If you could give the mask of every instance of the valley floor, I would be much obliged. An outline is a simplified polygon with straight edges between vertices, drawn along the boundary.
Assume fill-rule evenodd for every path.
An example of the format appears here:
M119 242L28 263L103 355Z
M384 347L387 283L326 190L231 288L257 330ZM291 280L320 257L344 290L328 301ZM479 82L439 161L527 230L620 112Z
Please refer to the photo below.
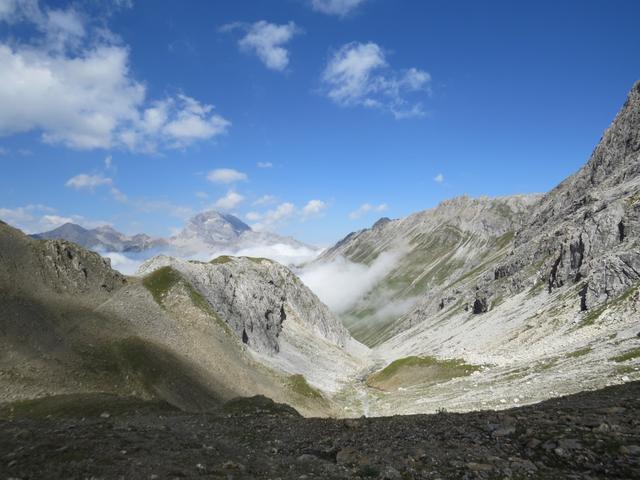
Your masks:
M125 399L105 395L56 397L46 400L24 402L0 409L0 477L17 479L60 478L106 479L245 478L275 479L346 478L428 479L445 478L564 478L581 479L640 478L640 381L583 393L509 410L472 412L461 414L442 412L437 414L339 420L302 418L291 408L260 397L232 401L215 413L191 414L176 410L164 404Z

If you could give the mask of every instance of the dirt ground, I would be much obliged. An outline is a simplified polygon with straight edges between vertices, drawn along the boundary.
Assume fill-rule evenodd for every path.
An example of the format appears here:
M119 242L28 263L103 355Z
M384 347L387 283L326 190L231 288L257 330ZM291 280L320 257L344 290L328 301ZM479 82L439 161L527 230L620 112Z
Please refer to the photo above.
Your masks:
M185 413L160 402L147 402L101 395L54 398L0 409L0 479L177 479L190 478L231 479L278 479L384 478L389 479L559 478L582 479L640 478L640 381L499 412L488 411L459 414L447 413L348 420L302 418L291 408L260 397L233 401L215 411L207 413Z

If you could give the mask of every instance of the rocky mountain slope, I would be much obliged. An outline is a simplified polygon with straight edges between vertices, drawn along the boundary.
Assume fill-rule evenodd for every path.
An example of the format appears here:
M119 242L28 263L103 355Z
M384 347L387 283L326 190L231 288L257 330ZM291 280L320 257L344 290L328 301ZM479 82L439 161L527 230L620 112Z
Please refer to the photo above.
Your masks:
M206 302L219 318L223 319L238 340L244 344L265 364L290 373L303 375L311 384L328 392L335 392L348 380L347 374L357 372L365 363L360 357L366 357L368 349L354 340L336 316L287 268L271 260L259 258L221 256L209 262L188 261L160 255L148 261L139 268L138 275L146 278L169 271L178 272Z
M396 259L393 266L373 289L343 316L345 322L355 336L366 343L373 345L391 337L393 322L426 294L443 289L448 285L462 281L480 267L495 261L505 255L517 229L523 225L530 208L540 197L536 195L517 195L503 198L477 198L461 197L443 202L436 208L414 214L402 219L378 221L372 228L352 233L325 252L316 260L316 264L333 261L340 256L354 262L370 265L383 254L393 254ZM449 303L450 298L438 298L438 303ZM389 308L393 304L398 305L399 309ZM384 314L385 309L390 313Z
M265 260L230 259L224 263L211 264L208 273L205 264L182 262L151 271L142 278L128 278L111 269L107 260L70 242L32 239L2 222L0 232L0 402L58 394L102 392L162 399L181 408L192 410L207 409L233 397L260 394L294 405L304 413L327 414L336 408L335 403L318 391L313 378L305 378L306 369L323 381L320 386L327 391L340 389L348 374L361 369L363 364L346 350L358 346L330 312L283 267ZM328 379L321 372L321 365L340 364ZM314 362L313 353L326 360Z
M378 370L362 387L367 393L367 410L373 414L433 411L443 404L452 409L485 408L527 402L638 378L640 365L640 263L640 86L638 82L585 166L544 196L485 199L458 198L402 220L384 221L370 229L351 234L317 260L327 262L341 255L352 261L367 263L390 251L400 252L396 267L344 317L355 337L373 346ZM378 310L381 297L384 304L413 295L413 305L382 322L370 317Z

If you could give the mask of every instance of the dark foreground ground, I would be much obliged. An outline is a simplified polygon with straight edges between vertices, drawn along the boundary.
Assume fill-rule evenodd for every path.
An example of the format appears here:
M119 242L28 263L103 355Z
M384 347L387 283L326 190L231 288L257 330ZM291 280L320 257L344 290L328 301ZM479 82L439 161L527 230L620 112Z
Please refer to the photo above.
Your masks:
M352 420L304 419L288 408L260 398L232 402L215 414L190 414L177 411L166 405L104 396L66 397L16 406L12 411L0 409L0 456L0 479L84 479L281 478L285 479L368 478L406 479L419 478L575 478L640 478L640 381L502 412L445 413L441 414Z

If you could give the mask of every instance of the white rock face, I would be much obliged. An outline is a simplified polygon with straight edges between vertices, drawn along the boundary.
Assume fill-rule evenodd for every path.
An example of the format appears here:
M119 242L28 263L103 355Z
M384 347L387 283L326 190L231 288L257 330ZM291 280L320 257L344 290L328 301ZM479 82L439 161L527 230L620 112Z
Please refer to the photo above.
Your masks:
M287 268L275 262L265 259L230 257L221 257L212 263L192 262L165 256L158 256L144 263L138 271L138 275L145 275L159 268L169 266L181 273L207 301L216 313L248 347L259 353L274 354L280 352L280 335L286 322L297 321L309 332L341 348L345 347L350 339L350 335L342 324L316 296Z

